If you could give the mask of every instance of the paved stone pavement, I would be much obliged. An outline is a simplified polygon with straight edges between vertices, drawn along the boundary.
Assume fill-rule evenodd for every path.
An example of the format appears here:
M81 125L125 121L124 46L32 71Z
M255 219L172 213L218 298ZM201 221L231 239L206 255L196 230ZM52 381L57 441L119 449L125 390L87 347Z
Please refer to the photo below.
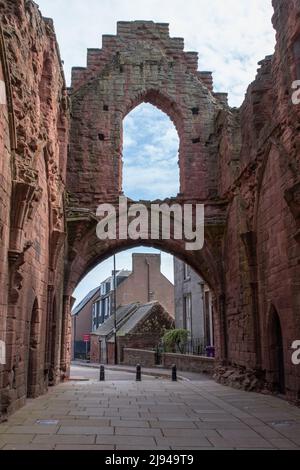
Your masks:
M71 372L71 379L73 378L77 380L83 379L88 380L93 380L98 381L100 373L99 369L99 365L96 367L84 366L72 365ZM133 369L132 372L125 370L118 370L122 367L115 369L112 365L111 368L105 368L105 377L106 381L135 381L136 374ZM155 375L143 375L143 380L156 380Z
M145 378L141 383L135 383L131 374L110 370L109 375L110 380L100 384L94 377L87 381L71 381L50 389L48 394L35 400L28 400L28 404L12 416L7 423L0 425L0 449L7 450L32 449L59 450L63 449L90 450L133 450L146 449L150 450L237 449L300 449L300 409L295 407L276 397L238 391L218 384L211 380L172 382L166 379ZM86 372L85 367L75 372L84 376Z

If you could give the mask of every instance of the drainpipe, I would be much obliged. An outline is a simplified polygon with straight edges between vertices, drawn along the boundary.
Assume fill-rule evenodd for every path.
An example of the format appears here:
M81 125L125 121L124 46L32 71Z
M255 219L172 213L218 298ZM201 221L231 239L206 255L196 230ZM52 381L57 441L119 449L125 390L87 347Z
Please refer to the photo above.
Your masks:
M113 298L113 305L114 325L114 364L117 365L118 363L118 354L117 335L117 318L116 314L117 306L117 302L116 291L117 287L116 270L116 255L114 255L114 270L113 281L114 285Z
M145 262L147 266L147 282L148 298L148 302L152 301L151 300L151 296L150 283L150 264L148 260L149 259L145 259Z

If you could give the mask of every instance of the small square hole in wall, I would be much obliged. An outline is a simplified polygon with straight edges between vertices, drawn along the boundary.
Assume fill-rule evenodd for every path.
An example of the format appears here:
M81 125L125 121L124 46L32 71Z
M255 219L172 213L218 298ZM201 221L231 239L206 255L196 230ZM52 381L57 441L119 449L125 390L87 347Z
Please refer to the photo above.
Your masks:
M103 108L104 111L109 111L109 106L108 105L104 105Z
M105 139L105 138L104 134L100 133L99 135L98 133L98 137L100 141L104 141Z
M199 108L198 107L194 107L193 109L192 107L192 114L195 115L199 115Z
M192 139L192 143L195 144L200 143L200 138L194 138L196 139Z

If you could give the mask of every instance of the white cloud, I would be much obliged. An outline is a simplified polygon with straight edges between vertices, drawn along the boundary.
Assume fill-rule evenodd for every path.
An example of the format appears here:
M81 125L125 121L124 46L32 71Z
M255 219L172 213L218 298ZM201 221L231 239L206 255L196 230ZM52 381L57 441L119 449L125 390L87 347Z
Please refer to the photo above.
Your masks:
M254 79L258 61L274 51L275 36L271 23L272 9L271 0L195 0L145 0L84 0L38 0L43 14L54 18L57 33L65 66L66 74L69 81L71 66L82 66L86 65L86 49L92 47L101 47L101 34L116 34L116 21L123 20L129 21L141 19L170 23L170 35L185 38L185 50L194 50L199 52L199 70L213 70L216 91L228 91L231 105L240 105L248 84Z
M123 189L126 195L136 200L143 199L151 200L160 198L162 199L172 196L176 196L179 191L179 173L178 160L179 138L176 130L173 124L167 116L155 107L149 104L142 104L133 110L124 120L124 128L123 133L124 137L123 160L124 165L123 170Z

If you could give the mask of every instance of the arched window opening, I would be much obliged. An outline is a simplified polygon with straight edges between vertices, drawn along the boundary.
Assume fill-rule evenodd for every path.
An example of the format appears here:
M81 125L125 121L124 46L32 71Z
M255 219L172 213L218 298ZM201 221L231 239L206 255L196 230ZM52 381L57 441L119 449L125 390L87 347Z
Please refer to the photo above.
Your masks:
M123 125L123 191L126 196L134 200L147 200L164 199L168 197L175 197L179 192L179 167L178 163L179 143L179 139L176 128L168 116L157 108L148 103L143 103L137 107L125 117Z
M284 356L283 338L280 320L279 316L275 309L272 307L270 319L269 330L269 343L270 363L270 367L272 376L272 380L275 390L282 394L285 394L285 379Z
M33 398L37 395L38 375L38 354L39 332L39 318L38 303L36 299L34 304L30 318L29 329L28 359L27 364L27 398Z
M55 384L56 377L57 359L57 334L57 317L56 298L54 298L52 308L52 315L50 327L50 339L49 343L50 349L50 356L49 381L49 385L51 386Z

